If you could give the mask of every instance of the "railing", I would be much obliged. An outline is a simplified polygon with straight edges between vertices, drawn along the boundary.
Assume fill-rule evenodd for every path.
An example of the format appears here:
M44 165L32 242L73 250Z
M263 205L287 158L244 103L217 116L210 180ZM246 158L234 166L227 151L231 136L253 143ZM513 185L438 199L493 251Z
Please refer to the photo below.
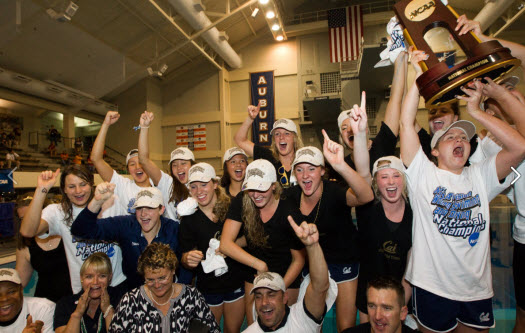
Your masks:
M48 133L43 133L34 131L28 133L28 146L38 151L45 149L49 146L50 142ZM57 151L59 152L63 149L73 149L74 147L75 138L61 137L56 146Z
M293 25L320 21L327 20L328 12L329 9L325 10L322 10L310 12L299 13L292 16L288 16L284 17L284 25ZM378 1L373 1L368 3L364 3L360 4L363 14L369 14L379 12L390 11L396 2L395 0L380 0Z

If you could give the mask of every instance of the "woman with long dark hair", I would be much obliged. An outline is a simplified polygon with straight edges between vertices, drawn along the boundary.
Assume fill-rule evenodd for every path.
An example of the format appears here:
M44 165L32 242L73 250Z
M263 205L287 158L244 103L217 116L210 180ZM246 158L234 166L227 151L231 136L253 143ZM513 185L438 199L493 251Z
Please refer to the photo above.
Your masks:
M225 152L223 159L223 175L220 181L220 185L225 189L226 193L233 199L241 190L242 184L244 180L245 176L245 171L248 164L248 158L246 153L243 149L236 147L232 147Z
M70 228L77 215L85 208L93 196L94 190L94 176L84 165L70 165L60 174L60 191L62 199L60 204L52 204L43 209L43 205L47 194L53 187L59 176L60 168L55 171L44 171L39 175L35 192L28 211L25 215L21 225L20 232L23 237L39 237L44 238L55 235L60 235L64 243L73 292L77 294L81 289L80 279L77 273L85 259L94 252L104 252L110 257L113 268L113 275L112 286L116 286L124 282L126 278L122 271L121 265L122 261L121 251L118 246L110 243L98 242L76 239L71 235Z

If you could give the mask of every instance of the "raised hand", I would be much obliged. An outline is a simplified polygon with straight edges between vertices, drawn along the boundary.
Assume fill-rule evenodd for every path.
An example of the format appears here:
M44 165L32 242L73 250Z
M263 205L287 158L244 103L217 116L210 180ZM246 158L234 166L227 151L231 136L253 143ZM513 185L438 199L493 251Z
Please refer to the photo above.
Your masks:
M89 294L91 286L88 286L84 293L82 295L79 299L77 303L77 306L74 312L75 312L77 316L82 317L87 309L90 301L91 299L89 296Z
M350 121L350 125L355 136L359 133L365 134L368 126L367 122L366 105L366 94L363 90L361 100L361 105L359 106L355 104L349 112Z
M483 78L488 83L483 85L482 92L486 97L495 99L496 100L500 99L503 95L508 94L510 94L508 90L505 87L498 84L493 81L488 77ZM475 81L474 81L470 83L469 82L469 86L472 86Z
M259 102L257 106L249 105L248 108L248 113L250 118L254 120L258 116L260 109L261 105L261 101L259 99Z
M151 112L145 111L141 114L140 121L140 126L141 128L145 128L149 127L154 118L154 114Z
M200 262L202 261L204 257L202 252L198 250L193 250L186 252L183 256L187 265L192 268L193 268L197 267Z
M344 149L342 145L331 140L328 136L325 130L323 128L322 133L324 137L323 150L323 154L328 163L330 163L334 168L344 162Z
M106 312L106 311L111 304L110 302L110 298L106 287L104 287L102 291L100 306L100 308L103 314L107 313Z
M288 216L288 220L291 226L295 232L297 236L305 246L310 246L319 242L319 235L317 227L315 224L309 224L305 221L299 226L295 223L294 219L290 216Z
M114 193L114 190L116 186L115 184L107 182L104 182L97 185L94 195L94 200L98 201L99 202L104 202L110 198L111 198Z
M38 176L37 183L37 188L39 188L46 193L53 187L56 182L58 178L58 174L60 173L60 169L57 169L55 172L48 170L41 172L42 173Z
M462 86L461 89L467 96L456 96L458 99L466 101L467 105L466 105L468 113L472 115L473 113L478 112L482 112L479 107L482 97L483 84L479 80L475 80L469 84L469 88Z
M409 46L409 60L411 63L413 67L416 72L416 76L419 76L423 71L419 63L422 61L427 60L429 56L428 54L421 50L415 50L413 46Z
M105 117L104 122L105 124L110 125L111 125L117 122L120 116L121 115L117 112L119 111L108 111Z
M469 20L464 14L457 18L457 25L455 29L455 31L459 31L458 34L460 36L465 34L471 31L479 37L483 35L481 29L480 22Z
M32 320L32 316L30 315L29 314L26 320L26 325L22 332L23 333L40 333L44 324L42 321L38 320L33 323Z

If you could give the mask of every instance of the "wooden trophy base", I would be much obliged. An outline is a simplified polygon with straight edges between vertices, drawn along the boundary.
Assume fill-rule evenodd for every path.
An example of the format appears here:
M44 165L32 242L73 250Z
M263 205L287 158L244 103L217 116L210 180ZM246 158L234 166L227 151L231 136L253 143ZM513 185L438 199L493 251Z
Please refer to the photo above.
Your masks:
M509 49L504 47L498 41L488 41L476 45L471 51L474 56L449 69L445 62L441 62L431 67L418 78L416 82L420 92L424 98L428 109L434 108L442 104L454 101L457 95L464 96L465 94L461 91L460 87L465 85L474 79L488 77L495 81L499 80L505 75L521 64L521 61L512 56Z

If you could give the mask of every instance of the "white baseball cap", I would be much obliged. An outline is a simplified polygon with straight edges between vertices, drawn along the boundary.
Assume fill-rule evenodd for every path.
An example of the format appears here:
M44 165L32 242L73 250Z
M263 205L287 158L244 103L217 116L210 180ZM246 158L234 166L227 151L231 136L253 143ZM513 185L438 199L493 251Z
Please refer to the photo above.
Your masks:
M297 164L304 163L308 163L315 166L325 166L324 157L322 152L317 148L312 146L308 146L300 149L295 153L295 158L292 165L292 170Z
M290 132L294 132L294 133L298 134L296 125L295 124L292 120L284 118L282 118L274 122L273 127L270 133L270 135L272 135L274 130L279 129L277 128L282 128Z
M157 208L163 205L163 197L161 192L158 188L154 187L149 187L145 188L142 188L137 194L135 198L135 202L133 208L147 207L152 208Z
M231 147L233 148L229 148L225 153L223 157L223 163L228 161L234 157L235 156L241 154L247 157L247 155L245 151L241 148L237 147Z
M338 126L340 133L342 132L341 127L342 127L342 123L347 119L351 117L349 115L350 111L351 110L345 110L340 113L337 120L338 124Z
M0 269L0 282L11 282L16 284L21 285L21 281L20 277L18 273L15 269L9 268L2 268L4 269Z
M274 166L267 160L263 159L259 159L254 161L247 166L245 174L246 174L242 187L242 191L248 190L267 191L271 186L271 185L277 181L276 171Z
M401 160L398 158L394 156L387 156L379 158L374 164L373 167L372 176L376 176L375 175L379 170L386 169L395 169L402 173L406 172L405 171L405 168ZM381 162L385 163L383 164L379 166Z
M170 160L168 164L171 164L173 161L178 159L183 160L188 160L195 161L195 158L193 152L186 147L179 147L171 152L171 155Z
M276 291L282 290L284 293L286 290L285 284L282 277L278 273L272 272L264 272L256 277L253 282L254 285L249 294L253 294L256 289L261 288L267 288Z
M126 160L126 165L128 164L129 160L133 157L138 156L138 149L132 149L132 151L131 149L127 155Z
M453 123L445 129L438 130L434 135L431 141L431 148L434 149L438 142L441 137L446 134L449 130L454 128L458 128L464 131L468 138L468 140L471 140L473 136L474 136L476 132L476 128L474 124L472 122L465 120L460 120Z
M189 169L188 183L196 182L204 182L206 183L213 179L217 179L216 173L214 168L210 164L201 162L194 165Z

